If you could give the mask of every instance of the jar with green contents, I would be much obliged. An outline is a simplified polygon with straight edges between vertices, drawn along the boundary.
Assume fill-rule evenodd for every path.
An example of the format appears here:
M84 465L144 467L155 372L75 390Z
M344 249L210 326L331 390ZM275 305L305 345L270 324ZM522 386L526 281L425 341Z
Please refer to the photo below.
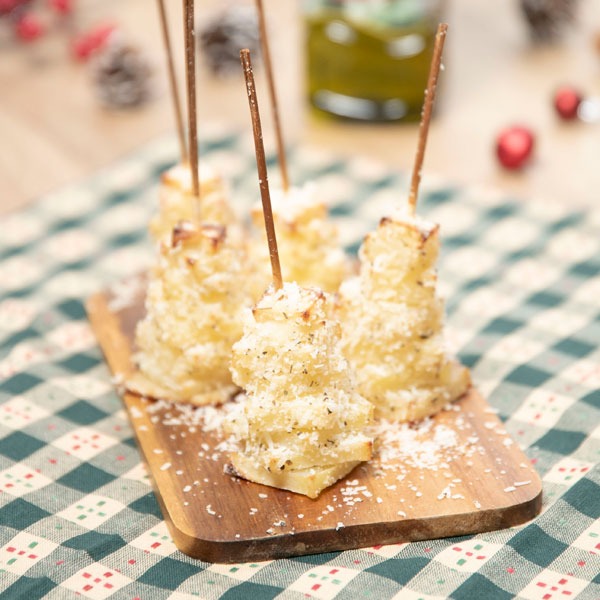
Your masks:
M309 101L317 112L350 119L372 121L419 121L437 25L441 18L443 0L304 0L305 15L308 85Z

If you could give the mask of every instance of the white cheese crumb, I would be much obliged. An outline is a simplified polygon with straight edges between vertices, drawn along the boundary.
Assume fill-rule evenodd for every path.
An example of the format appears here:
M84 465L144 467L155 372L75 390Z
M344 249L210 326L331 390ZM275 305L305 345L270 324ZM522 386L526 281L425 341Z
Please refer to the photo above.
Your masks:
M341 528L345 527L344 523L342 522L338 522L336 526L336 531L340 530Z
M527 481L515 482L512 484L516 487L519 487L530 484L531 482L531 480L525 480Z
M213 510L211 504L209 504L206 506L206 510L208 514L212 515L216 515L216 511Z
M442 500L442 499L451 497L451 490L449 486L446 486L442 491L437 497L438 500Z
M165 471L169 469L172 466L170 462L166 462L168 463L164 463L160 468L161 471Z
M130 413L133 418L139 418L143 416L143 414L136 406L132 406L130 410Z
M513 486L509 486L504 489L504 492L508 493L516 491L517 488Z

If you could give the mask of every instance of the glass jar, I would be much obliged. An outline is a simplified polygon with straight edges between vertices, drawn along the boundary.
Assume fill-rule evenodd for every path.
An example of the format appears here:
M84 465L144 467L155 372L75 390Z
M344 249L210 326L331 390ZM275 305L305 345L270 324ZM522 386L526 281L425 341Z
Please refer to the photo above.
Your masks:
M317 112L355 120L378 121L419 121L437 26L442 16L443 0L305 0L304 7L306 34L307 71L309 101Z

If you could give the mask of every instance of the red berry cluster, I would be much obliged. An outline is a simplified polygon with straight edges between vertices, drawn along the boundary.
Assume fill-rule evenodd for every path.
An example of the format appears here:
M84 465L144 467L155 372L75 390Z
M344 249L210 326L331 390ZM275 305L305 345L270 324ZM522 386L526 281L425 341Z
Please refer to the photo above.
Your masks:
M48 22L48 11L52 12L60 18L64 18L74 11L76 0L45 0L45 9L35 0L0 0L0 18L5 18L11 25L16 36L21 42L30 43L40 39L48 30L50 26ZM104 48L116 27L112 24L101 24L75 37L70 43L72 57L79 61L85 61L94 53Z
M16 37L21 41L27 43L35 41L41 37L46 33L48 26L35 9L35 4L33 0L0 0L0 17L6 17L10 22ZM49 9L60 17L68 16L74 9L74 0L46 0L46 4Z

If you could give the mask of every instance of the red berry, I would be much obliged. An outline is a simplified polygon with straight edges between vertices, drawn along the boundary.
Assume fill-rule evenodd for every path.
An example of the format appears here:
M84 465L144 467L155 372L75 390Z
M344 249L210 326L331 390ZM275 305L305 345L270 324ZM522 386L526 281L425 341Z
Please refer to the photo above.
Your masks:
M531 130L522 126L512 126L500 132L497 138L496 151L499 161L505 168L513 170L523 167L530 157L533 151L535 138Z
M88 59L92 53L103 48L111 34L115 31L115 26L111 24L104 24L94 28L86 33L76 38L72 43L72 52L77 60L84 61Z
M84 61L86 60L91 52L91 47L87 39L80 38L76 38L71 45L71 50L73 55L77 60Z
M15 32L20 39L25 42L30 42L34 41L44 34L45 29L38 17L30 13L26 13L20 17L15 26Z
M61 14L68 14L72 12L73 8L73 0L49 0L49 6L55 11Z
M568 86L563 86L556 91L554 97L554 106L556 111L561 118L565 120L572 120L577 118L578 109L582 101L582 96L577 90Z

